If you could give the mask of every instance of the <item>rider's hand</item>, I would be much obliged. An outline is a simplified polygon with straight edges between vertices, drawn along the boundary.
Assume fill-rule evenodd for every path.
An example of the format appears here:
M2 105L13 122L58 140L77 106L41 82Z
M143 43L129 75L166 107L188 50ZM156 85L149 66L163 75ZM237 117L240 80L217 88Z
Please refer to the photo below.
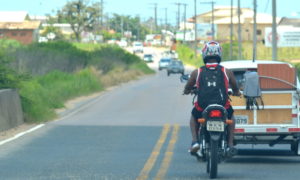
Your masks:
M241 95L242 95L240 91L236 92L235 93L234 91L233 96L237 96L241 97Z
M186 90L184 90L182 95L187 95L191 93L190 91Z

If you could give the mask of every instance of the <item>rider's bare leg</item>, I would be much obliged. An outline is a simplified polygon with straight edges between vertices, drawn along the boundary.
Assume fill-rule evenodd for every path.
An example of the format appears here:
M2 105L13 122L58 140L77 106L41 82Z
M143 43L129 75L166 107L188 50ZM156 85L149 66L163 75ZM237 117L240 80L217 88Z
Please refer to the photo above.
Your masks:
M198 138L199 124L200 123L196 122L196 120L191 114L190 122L190 126L192 137L192 142L198 142Z
M233 141L234 139L234 135L235 123L235 119L233 115L232 117L233 123L228 126L229 130L228 139L228 143L229 147L233 147L234 145Z

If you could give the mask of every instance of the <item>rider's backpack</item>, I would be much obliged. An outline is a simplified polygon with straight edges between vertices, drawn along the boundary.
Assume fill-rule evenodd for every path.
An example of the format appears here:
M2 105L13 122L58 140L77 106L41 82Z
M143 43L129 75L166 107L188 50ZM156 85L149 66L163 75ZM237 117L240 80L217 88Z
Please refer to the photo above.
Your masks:
M248 110L252 110L256 106L257 109L259 109L259 106L257 100L258 98L261 102L261 104L264 108L264 104L263 101L261 97L261 91L260 87L259 76L257 72L253 71L247 71L244 75L245 81L244 85L243 94L246 99L246 109Z
M197 81L197 90L198 104L201 108L205 109L208 105L213 104L218 104L224 106L228 100L228 93L227 95L228 89L227 90L228 84L228 80L226 75L225 77L225 68L219 65L215 66L217 67L209 68L205 66L204 66L200 68L199 67Z

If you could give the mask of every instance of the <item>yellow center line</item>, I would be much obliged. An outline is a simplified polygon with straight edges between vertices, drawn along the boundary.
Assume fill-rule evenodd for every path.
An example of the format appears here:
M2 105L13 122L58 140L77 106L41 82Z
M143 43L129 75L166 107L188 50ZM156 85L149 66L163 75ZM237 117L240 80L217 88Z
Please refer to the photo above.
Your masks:
M144 167L137 178L137 180L146 180L148 177L149 173L151 170L156 161L162 147L166 139L168 133L170 129L170 125L169 124L165 124L161 133L160 137L157 142L153 150Z
M173 156L173 151L178 138L179 126L180 125L176 124L173 129L171 137L171 141L170 139L167 149L165 153L164 158L161 165L159 170L155 178L155 180L160 180L164 178L166 174L168 169Z

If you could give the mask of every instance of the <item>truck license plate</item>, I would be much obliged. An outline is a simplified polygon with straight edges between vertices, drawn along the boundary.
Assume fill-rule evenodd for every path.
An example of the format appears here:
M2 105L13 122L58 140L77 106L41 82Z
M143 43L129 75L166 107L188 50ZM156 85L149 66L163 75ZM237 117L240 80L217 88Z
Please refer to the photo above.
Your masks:
M243 125L248 124L248 116L244 115L237 115L233 116L235 117L236 124L238 124Z
M223 132L224 130L224 123L221 121L207 121L207 130L210 131L216 131Z

